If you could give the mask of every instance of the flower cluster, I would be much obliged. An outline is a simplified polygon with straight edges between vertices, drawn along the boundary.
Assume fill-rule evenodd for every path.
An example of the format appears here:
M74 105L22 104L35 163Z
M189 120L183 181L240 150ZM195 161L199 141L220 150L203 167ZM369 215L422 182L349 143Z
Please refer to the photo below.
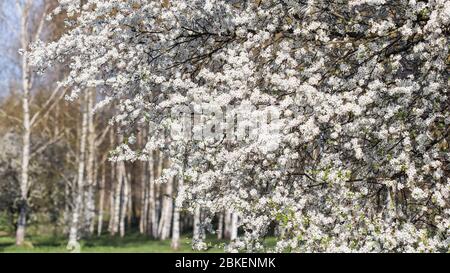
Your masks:
M69 27L61 39L49 44L36 43L28 55L36 69L42 70L58 61L70 63L70 76L62 85L70 86L75 93L94 87L104 94L105 103L117 105L116 125L130 135L141 126L148 126L152 132L145 149L134 151L124 143L117 151L118 158L146 160L146 153L157 147L170 157L172 169L185 176L185 189L177 201L192 209L200 205L211 216L225 209L237 213L243 234L226 247L228 251L283 251L380 252L384 251L425 252L448 251L450 242L449 117L448 79L449 73L450 2L445 0L416 1L406 0L310 1L140 0L90 0L81 5L79 0L61 0L61 11L71 16ZM185 106L195 108L198 103L206 103L219 109L229 105L271 106L277 110L277 135L266 134L257 139L251 137L195 139L172 138L166 133L176 122L172 117L172 111ZM269 250L263 238L277 226L278 241L275 248Z

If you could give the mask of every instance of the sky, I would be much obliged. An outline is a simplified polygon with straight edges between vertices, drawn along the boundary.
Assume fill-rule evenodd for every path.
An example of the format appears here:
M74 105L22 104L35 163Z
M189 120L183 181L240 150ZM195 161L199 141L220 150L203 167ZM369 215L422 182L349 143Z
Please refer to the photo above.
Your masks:
M14 48L14 44L17 40L16 39L16 35L12 29L18 27L18 20L17 11L11 0L0 0L0 96L3 96L8 93L9 88L8 88L11 78L18 75L19 71L13 60L13 55L18 48Z

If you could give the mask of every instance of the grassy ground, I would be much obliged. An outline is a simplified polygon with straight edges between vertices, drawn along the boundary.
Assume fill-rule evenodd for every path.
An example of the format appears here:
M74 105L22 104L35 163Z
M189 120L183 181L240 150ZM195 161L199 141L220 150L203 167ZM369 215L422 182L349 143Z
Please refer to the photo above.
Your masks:
M182 237L181 244L181 248L177 251L173 251L170 247L170 240L160 241L148 239L148 237L137 234L131 234L123 238L117 237L112 237L108 235L103 235L99 237L95 236L88 240L81 241L81 252L86 252L90 253L95 252L108 253L113 252L126 253L124 252L137 253L153 253L176 252L194 252L191 247L189 238ZM4 234L0 234L0 252L38 252L42 253L69 252L66 248L68 238L44 236L32 236L28 237L25 246L21 247L15 246L13 237ZM222 252L220 246L223 242L213 239L207 241L211 243L210 248L205 252Z

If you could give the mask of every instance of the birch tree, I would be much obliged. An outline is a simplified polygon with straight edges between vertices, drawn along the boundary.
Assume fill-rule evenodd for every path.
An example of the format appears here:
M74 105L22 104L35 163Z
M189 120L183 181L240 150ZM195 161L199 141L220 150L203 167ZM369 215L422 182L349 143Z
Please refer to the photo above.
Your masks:
M120 205L119 206L118 214L119 212L119 217L118 221L120 236L123 237L125 236L125 232L126 226L125 224L127 213L129 198L129 182L127 176L125 165L126 164L122 161L118 163L118 179L120 180L119 185L122 186L118 189L120 189L120 194L117 201Z
M149 200L148 209L149 210L148 215L148 232L153 238L157 238L158 216L156 200L156 196L155 191L156 191L155 180L155 169L154 154L154 150L149 153L148 167L149 173L149 179L148 192L149 190L148 196Z
M87 150L86 173L85 199L84 222L85 227L84 229L87 234L93 234L93 222L95 214L95 195L94 188L96 183L95 168L98 166L95 166L96 156L96 135L94 115L94 105L96 96L95 94L95 90L92 89L87 92L88 96L87 107L88 122L87 135Z
M173 176L168 179L168 181L164 183L164 193L162 199L161 216L158 229L159 237L162 240L169 238L172 224L173 208L173 188L174 178Z
M175 206L173 214L172 234L172 238L171 245L172 249L177 250L180 248L180 232L181 234L180 228L181 230L180 224L181 226L180 219L180 214L182 210L182 203L178 201L178 196L183 193L184 189L184 187L183 174L182 173L177 181L177 188L176 195L177 193L177 198L175 202Z
M149 170L147 169L148 165L145 161L144 163L140 165L140 189L141 193L140 198L140 211L139 230L141 234L147 234L148 226L147 228L148 222L148 211L149 205L148 186L149 182L148 174ZM145 137L145 132L141 131L138 137L138 144L142 145L143 138Z
M106 189L105 190L106 182L106 168L107 164L106 163L106 159L103 159L102 162L101 176L99 188L99 201L98 210L97 231L97 235L99 236L102 234L104 210L104 206L105 202L106 194L105 195Z
M78 162L78 166L77 179L76 183L73 188L73 197L74 197L71 221L70 225L68 246L75 246L79 239L80 234L80 230L82 221L83 198L85 191L85 168L86 160L85 162L87 141L88 125L89 113L88 109L89 93L87 93L84 99L84 103L81 104L81 124L79 141Z
M21 172L20 185L21 199L19 203L19 214L17 223L16 240L16 245L22 245L25 239L28 207L29 190L32 182L29 176L30 161L34 153L41 152L47 148L50 143L44 144L34 152L31 151L31 138L32 130L39 122L43 115L52 110L60 99L64 95L59 86L55 88L42 108L33 114L30 109L30 101L32 98L32 91L35 85L35 75L30 66L29 61L23 53L19 56L12 55L11 58L19 57L18 68L20 72L20 76L22 107L22 142L21 165ZM0 18L0 22L4 24L9 33L18 40L19 48L22 53L27 49L31 43L40 39L44 36L44 24L46 12L55 1L42 1L19 0L15 1L6 1L1 4ZM16 20L14 15L18 15Z

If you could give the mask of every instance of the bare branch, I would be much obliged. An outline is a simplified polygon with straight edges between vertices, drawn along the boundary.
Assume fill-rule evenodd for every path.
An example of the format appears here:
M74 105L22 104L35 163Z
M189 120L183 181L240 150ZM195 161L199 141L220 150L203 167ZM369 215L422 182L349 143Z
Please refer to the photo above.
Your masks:
M95 145L98 146L103 142L105 138L111 127L109 124L108 125L103 131L100 135L98 135L96 140L95 141Z
M42 146L35 150L30 153L32 159L35 155L36 155L42 152L49 146L59 141L64 135L65 134L61 133L60 134L52 138L48 141L46 143L42 144Z
M17 122L22 123L22 120L16 117L12 116L7 113L2 109L0 109L0 114L4 115L7 118L13 120Z
M30 123L32 128L36 125L39 118L45 113L47 113L51 111L64 96L67 90L68 89L64 89L64 91L60 92L61 87L59 86L55 88L50 96L46 101L39 111L36 112L31 119ZM59 96L57 96L58 94L59 92Z

